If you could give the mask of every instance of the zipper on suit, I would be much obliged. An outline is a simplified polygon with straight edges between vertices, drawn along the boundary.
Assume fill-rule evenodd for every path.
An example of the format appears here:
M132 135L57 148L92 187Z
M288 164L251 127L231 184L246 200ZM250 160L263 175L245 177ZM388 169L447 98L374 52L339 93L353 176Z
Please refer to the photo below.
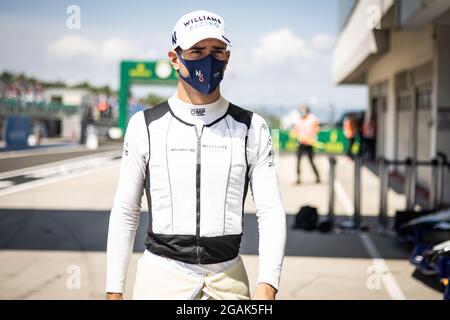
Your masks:
M199 135L197 125L194 125L195 131L197 137L197 141L196 164L196 246L197 260L197 264L199 264L201 260L200 257L200 248L199 244L200 236L200 193L201 171L201 138L203 131L204 126L203 125L201 131Z

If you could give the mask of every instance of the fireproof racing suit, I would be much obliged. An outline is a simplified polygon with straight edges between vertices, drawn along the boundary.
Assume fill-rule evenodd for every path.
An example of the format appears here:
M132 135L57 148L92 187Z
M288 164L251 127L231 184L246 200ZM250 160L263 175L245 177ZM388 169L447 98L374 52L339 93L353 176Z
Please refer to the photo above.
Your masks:
M224 269L238 257L243 230L243 214L245 197L249 185L255 203L259 234L259 270L257 283L264 282L278 289L286 238L286 221L280 195L270 132L265 121L260 115L231 104L222 97L216 102L206 105L190 105L180 100L175 93L167 102L134 114L129 121L125 137L118 185L110 217L107 248L107 292L124 292L127 270L139 221L142 197L145 189L149 212L149 224L145 243L147 252L183 266L211 266L211 270Z

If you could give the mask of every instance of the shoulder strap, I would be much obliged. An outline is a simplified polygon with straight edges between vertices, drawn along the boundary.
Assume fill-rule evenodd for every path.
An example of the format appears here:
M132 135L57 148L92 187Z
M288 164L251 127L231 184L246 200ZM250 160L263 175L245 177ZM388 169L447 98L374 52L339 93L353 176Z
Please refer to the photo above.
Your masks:
M248 133L250 128L253 115L253 112L249 111L230 103L228 113L234 120L245 124L247 129L245 137L245 151L246 171L245 176L244 191L242 203L242 214L244 214L244 208L245 200L247 195L249 180L249 165L247 155L247 149ZM244 219L242 216L242 231L243 229Z
M150 158L150 135L149 126L151 122L160 118L169 111L169 106L168 101L166 101L162 103L151 108L145 109L144 112L143 110L146 127L147 132L149 153L147 161L147 165Z
M164 102L154 107L146 109L143 111L147 133L148 141L148 155L147 159L146 168L145 184L145 188L150 208L151 206L151 200L149 186L149 163L151 154L150 135L149 124L150 126L151 122L160 118L170 110L169 105L167 101ZM149 207L149 213L151 210Z

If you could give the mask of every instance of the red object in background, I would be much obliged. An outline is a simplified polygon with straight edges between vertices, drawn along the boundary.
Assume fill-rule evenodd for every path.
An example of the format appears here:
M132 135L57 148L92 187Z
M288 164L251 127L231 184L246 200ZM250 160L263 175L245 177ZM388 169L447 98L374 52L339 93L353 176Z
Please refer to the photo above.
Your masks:
M108 108L108 105L106 101L100 101L97 107L101 112L105 112Z

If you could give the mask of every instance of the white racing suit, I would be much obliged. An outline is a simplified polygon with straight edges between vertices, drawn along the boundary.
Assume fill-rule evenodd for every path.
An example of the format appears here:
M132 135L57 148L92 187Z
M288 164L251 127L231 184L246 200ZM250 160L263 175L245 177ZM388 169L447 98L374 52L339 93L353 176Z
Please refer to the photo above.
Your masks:
M220 267L224 270L230 267L230 261L237 261L243 229L243 209L248 186L250 186L255 204L259 230L259 270L257 283L264 282L278 289L286 239L286 223L279 190L271 138L269 128L261 116L231 104L222 97L212 104L203 106L186 104L175 95L166 102L152 108L134 114L131 118L126 132L118 185L110 218L107 249L107 292L123 292L127 270L139 221L142 195L145 189L150 216L146 242L146 250L160 257L183 265Z

